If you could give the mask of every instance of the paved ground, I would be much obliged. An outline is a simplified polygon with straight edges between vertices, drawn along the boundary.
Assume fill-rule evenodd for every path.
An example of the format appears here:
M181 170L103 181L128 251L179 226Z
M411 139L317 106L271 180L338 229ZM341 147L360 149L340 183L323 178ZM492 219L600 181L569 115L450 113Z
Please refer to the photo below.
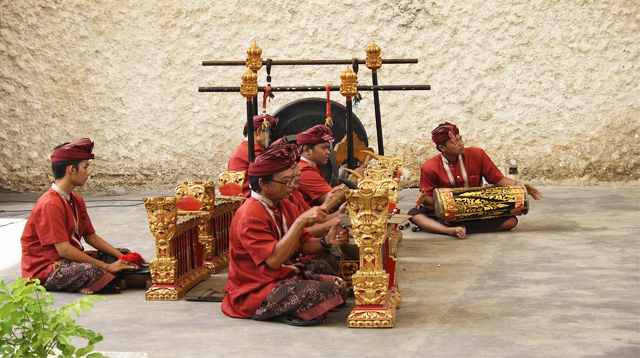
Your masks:
M104 334L104 340L95 348L114 357L326 357L640 357L640 186L620 187L541 187L545 199L531 203L530 213L520 218L520 224L512 232L471 235L466 241L422 232L403 231L404 238L399 247L398 275L403 301L395 327L390 329L351 329L346 327L346 318L354 303L352 298L341 312L334 314L329 323L310 327L293 327L279 323L232 319L221 314L220 303L187 302L183 300L171 302L146 302L143 290L130 290L98 302L94 308L77 319L80 324ZM130 192L126 196L110 197L103 193L84 193L94 225L99 234L115 245L129 247L149 258L154 258L154 247L141 197L171 192ZM10 282L20 275L18 241L24 221L13 223L7 218L25 219L38 195L0 193L0 227L0 278ZM193 293L211 287L222 288L226 280L225 271L194 287ZM417 189L405 189L400 193L406 197L399 205L405 213L417 195ZM57 305L69 303L81 297L74 293L53 293Z

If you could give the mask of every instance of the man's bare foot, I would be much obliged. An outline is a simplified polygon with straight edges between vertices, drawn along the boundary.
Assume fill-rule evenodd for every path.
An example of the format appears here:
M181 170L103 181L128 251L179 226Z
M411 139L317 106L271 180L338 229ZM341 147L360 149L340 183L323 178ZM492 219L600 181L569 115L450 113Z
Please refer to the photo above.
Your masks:
M463 226L459 226L457 227L453 227L451 230L451 235L454 236L458 237L460 239L466 239L466 228Z
M78 292L85 294L93 294L94 292L89 289L90 288L84 287L79 289L78 288Z
M325 312L325 313L317 317L316 317L319 323L324 323L328 322L330 317L330 313L329 312Z

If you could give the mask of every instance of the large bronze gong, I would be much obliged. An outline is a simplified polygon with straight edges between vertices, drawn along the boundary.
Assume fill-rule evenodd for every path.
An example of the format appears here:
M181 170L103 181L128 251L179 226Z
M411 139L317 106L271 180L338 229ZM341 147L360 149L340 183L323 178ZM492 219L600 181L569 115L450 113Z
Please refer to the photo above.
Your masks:
M326 116L326 99L320 98L304 98L289 103L283 106L276 111L273 116L279 118L279 122L271 137L274 141L285 136L290 141L295 141L295 135L316 125L321 124L325 124ZM335 101L331 101L331 108L333 123L332 129L335 140L334 145L345 137L346 133L346 121L347 111L345 106ZM333 186L340 184L334 178L338 176L338 170L340 165L333 154L331 154L330 160L323 169L327 182ZM355 114L352 115L354 131L360 140L368 146L368 138L364 127Z

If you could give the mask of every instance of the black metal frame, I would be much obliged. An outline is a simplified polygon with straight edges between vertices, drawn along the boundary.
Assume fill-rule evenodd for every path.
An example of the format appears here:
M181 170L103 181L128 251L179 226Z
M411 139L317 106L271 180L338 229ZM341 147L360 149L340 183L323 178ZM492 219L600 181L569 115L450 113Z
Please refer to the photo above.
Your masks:
M378 145L378 153L384 156L384 145L380 110L379 91L400 91L431 90L431 85L390 85L382 86L378 85L377 69L372 69L372 86L358 86L358 91L373 91ZM354 72L358 73L358 64L366 64L365 60L354 59L348 60L276 60L268 59L261 62L268 65L268 77L270 77L270 66L285 65L352 65ZM253 116L258 115L258 96L247 98L247 116L249 161L253 162L255 158L253 123ZM347 153L348 157L347 164L350 169L355 169L355 161L353 147L352 101L351 97L346 97L347 119ZM326 86L283 86L270 88L270 92L326 92ZM246 61L203 61L202 66L246 66ZM240 87L199 87L198 92L240 92ZM418 63L418 59L382 59L382 64L407 64ZM329 91L339 91L341 86L331 86ZM265 91L265 87L258 87L258 93Z

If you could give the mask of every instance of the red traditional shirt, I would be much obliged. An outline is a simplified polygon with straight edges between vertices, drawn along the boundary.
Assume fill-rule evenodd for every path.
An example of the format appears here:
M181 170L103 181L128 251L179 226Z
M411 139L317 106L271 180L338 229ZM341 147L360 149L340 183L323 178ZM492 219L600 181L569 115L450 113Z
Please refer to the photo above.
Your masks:
M495 165L483 149L470 147L465 149L461 157L456 164L452 164L445 159L444 161L450 170L451 180L445 167L440 153L430 159L421 166L420 189L425 191L428 196L432 196L434 188L469 187L478 187L482 186L482 176L489 184L495 184L501 180L504 176ZM450 183L452 178L455 182L455 186ZM465 172L467 179L467 185L465 185Z
M60 242L68 242L80 250L84 250L80 242L82 237L94 234L95 230L92 225L83 199L79 195L72 193L70 203L62 198L60 194L49 188L39 199L35 205L27 221L21 238L22 252L22 276L26 278L38 278L43 282L48 276L52 268L53 263L63 259L58 253L54 244ZM77 218L77 236L76 233L76 216Z
M330 192L333 188L327 183L323 172L320 168L309 163L302 159L299 163L299 168L301 171L301 183L298 189L309 206L315 206L315 200Z
M244 140L241 144L236 147L232 153L228 163L228 171L247 171L249 166L248 149L248 140ZM243 183L242 194L243 197L250 197L250 190L248 178L246 175ZM254 157L257 157L264 149L263 147L255 143L254 144Z
M291 201L294 205L294 206L298 208L298 213L299 215L307 211L312 208L307 204L307 203L302 195L298 189L294 189L287 200Z
M286 279L294 277L299 273L293 266L285 264L276 269L269 267L264 261L271 255L278 240L285 235L289 225L293 223L298 216L297 209L289 200L282 200L276 207L267 207L256 198L252 197L247 199L234 215L230 230L230 257L228 279L227 286L223 289L227 292L221 306L222 312L227 316L243 318L251 317L266 298L276 284ZM296 262L304 243L313 237L308 231L304 230L289 261Z

